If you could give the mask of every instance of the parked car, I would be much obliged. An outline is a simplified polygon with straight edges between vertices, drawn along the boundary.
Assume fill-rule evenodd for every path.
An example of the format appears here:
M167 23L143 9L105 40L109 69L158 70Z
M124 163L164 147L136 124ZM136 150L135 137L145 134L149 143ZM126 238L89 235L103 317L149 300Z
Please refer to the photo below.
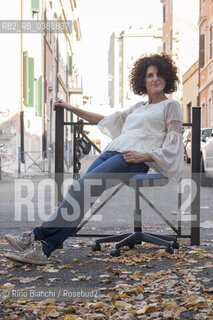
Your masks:
M187 138L188 137L186 142L185 143L184 149L185 157L187 163L190 163L191 159L191 136L188 132ZM213 133L213 129L211 128L202 128L201 131L201 149L206 142ZM183 139L183 145L184 143L184 137ZM190 131L191 133L191 129L189 129Z
M187 163L190 163L191 161L191 141L189 141L186 147L185 152L185 158ZM201 144L200 147L202 151L202 148L205 143L201 140Z
M183 138L184 152L184 156L186 159L186 148L187 144L191 141L191 128L187 128L183 133Z
M201 141L206 142L207 140L207 138L211 137L213 133L213 129L211 128L203 128L205 129L201 129Z
M213 182L213 132L211 136L211 137L208 138L206 142L206 143L203 144L201 150L201 163L200 167L201 177L201 186L211 186Z

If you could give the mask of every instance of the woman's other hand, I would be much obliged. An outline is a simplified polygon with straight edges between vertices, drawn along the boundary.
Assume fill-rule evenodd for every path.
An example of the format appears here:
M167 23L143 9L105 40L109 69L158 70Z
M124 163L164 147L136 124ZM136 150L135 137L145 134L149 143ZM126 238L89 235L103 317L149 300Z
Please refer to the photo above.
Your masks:
M128 150L122 152L125 162L130 163L139 163L143 162L154 161L151 156L147 153L139 153L134 151Z
M71 109L71 106L67 103L60 99L56 101L55 102L53 106L53 110L55 111L57 106L58 107L59 107L69 110Z

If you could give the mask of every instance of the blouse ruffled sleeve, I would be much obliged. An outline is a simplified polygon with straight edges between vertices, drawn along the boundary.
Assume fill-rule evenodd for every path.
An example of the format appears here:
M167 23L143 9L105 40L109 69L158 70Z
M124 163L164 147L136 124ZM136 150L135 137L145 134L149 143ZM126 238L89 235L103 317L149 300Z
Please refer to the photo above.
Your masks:
M173 103L168 105L165 111L166 129L166 135L162 147L154 150L150 153L160 171L166 176L169 177L179 178L182 176L184 165L184 150L182 138L182 114L180 106L178 102L174 101Z
M97 125L100 131L104 134L108 136L113 139L114 139L120 135L123 127L123 125L128 115L134 111L139 105L138 103L130 108L122 112L115 112L112 114L108 116L106 116L100 121L99 121Z

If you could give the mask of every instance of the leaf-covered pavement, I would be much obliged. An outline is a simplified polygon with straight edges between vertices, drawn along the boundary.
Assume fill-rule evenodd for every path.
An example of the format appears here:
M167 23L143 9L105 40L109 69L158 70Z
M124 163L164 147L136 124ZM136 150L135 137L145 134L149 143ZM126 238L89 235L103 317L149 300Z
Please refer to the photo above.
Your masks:
M213 320L213 245L211 229L209 229L200 247L190 247L185 244L181 246L180 250L173 255L167 254L165 250L153 245L139 245L133 250L122 249L120 257L111 257L109 251L114 246L106 245L102 246L102 252L91 252L91 241L74 240L78 247L72 247L67 244L68 250L56 250L51 264L44 266L15 265L4 258L4 254L13 250L2 238L0 242L0 319L79 319L122 319L126 320L137 319L204 319Z

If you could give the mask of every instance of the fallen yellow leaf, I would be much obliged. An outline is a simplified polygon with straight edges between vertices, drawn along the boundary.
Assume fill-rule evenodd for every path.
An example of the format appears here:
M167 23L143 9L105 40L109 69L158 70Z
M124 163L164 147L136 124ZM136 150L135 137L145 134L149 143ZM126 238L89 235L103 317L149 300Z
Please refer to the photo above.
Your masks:
M126 310L127 310L131 309L132 306L133 305L120 300L116 300L118 301L115 301L114 305L117 307L121 307L125 309Z

